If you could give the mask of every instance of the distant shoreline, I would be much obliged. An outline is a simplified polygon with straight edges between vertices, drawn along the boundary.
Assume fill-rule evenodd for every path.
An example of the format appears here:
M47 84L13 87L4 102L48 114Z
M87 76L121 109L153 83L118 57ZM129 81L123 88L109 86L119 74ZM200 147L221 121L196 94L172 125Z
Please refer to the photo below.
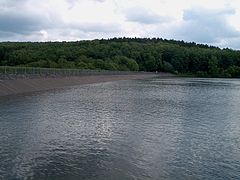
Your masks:
M56 77L38 77L34 76L30 77L31 76L25 77L12 79L0 78L0 96L6 96L15 94L19 94L31 92L42 91L56 89L60 89L66 87L81 85L86 84L90 84L103 82L107 82L123 80L144 79L148 78L161 77L173 77L174 75L167 73L137 73L133 74L129 74L105 75L88 75L78 76Z

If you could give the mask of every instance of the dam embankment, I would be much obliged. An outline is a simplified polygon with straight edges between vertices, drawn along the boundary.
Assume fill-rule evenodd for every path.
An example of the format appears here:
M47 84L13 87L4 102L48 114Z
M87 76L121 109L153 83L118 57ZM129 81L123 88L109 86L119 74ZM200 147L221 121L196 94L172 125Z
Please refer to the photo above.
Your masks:
M71 86L75 86L85 84L90 84L95 83L115 81L124 80L143 79L157 77L170 77L174 75L166 73L157 73L135 72L93 72L90 73L86 72L80 75L62 75L44 74L40 75L34 74L0 74L0 96L5 96L9 95L16 94L31 92L48 90L62 88Z

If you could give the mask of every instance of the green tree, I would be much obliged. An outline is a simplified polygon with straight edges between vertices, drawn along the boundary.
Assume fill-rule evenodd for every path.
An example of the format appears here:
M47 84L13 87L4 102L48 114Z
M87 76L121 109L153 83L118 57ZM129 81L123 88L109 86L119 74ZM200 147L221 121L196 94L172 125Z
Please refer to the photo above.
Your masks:
M240 67L234 65L232 66L231 66L224 72L230 75L230 77L240 77Z
M219 72L218 61L216 57L217 56L211 56L211 57L208 62L208 70L209 74L213 76L217 76Z

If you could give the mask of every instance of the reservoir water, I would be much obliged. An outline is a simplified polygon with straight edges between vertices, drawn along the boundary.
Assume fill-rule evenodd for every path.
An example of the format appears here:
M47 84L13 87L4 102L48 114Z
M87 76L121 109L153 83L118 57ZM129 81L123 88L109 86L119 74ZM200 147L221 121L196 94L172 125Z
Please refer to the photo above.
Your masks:
M154 179L174 179L178 180L185 179L240 179L240 80L228 79L199 79L183 78L161 79L154 79L110 82L79 86L56 90L0 98L0 179L9 180L33 179L46 180L83 180L102 179L125 180L138 179L143 180Z

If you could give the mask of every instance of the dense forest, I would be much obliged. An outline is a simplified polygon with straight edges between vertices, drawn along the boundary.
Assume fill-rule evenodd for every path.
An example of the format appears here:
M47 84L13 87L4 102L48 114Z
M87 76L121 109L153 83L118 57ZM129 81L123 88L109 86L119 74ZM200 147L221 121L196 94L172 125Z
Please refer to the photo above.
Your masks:
M0 66L19 66L36 67L59 68L99 69L109 70L132 71L158 71L169 72L179 74L186 74L204 77L240 77L240 51L228 49L221 49L217 47L193 43L189 43L182 41L169 40L158 38L148 39L150 38L115 38L106 40L105 39L88 41L66 42L6 42L0 43Z

